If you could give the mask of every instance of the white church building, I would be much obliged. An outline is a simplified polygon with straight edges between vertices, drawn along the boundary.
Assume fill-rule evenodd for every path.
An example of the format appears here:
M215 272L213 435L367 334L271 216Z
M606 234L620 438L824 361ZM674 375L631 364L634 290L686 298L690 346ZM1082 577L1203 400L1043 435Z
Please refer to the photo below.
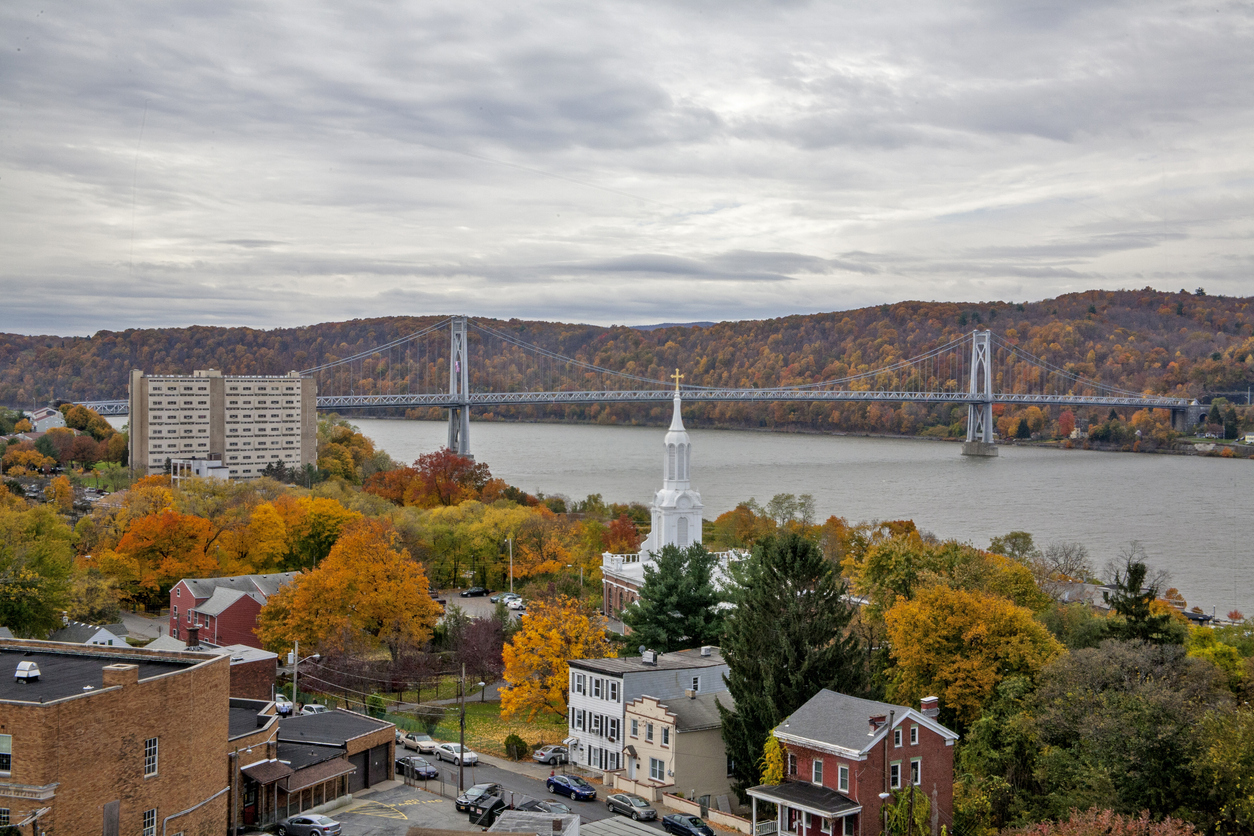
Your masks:
M693 489L691 481L691 442L681 418L681 395L677 386L673 400L673 418L664 440L663 469L663 485L656 493L651 507L652 527L639 552L632 554L604 553L602 557L603 613L615 619L621 611L639 598L639 591L644 582L645 568L655 562L652 557L668 544L684 548L702 541L702 522L703 506L699 492ZM720 555L720 564L730 555Z

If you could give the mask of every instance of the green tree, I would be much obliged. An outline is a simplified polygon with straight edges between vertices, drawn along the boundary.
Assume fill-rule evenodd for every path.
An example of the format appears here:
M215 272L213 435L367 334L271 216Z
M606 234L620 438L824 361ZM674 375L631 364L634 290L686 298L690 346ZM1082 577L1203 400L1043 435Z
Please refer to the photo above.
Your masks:
M989 551L1006 556L1028 564L1039 556L1039 551L1035 545L1033 535L1027 532L1019 531L1012 531L1005 535L992 538L989 547Z
M1111 618L1108 627L1111 637L1122 640L1138 640L1158 644L1183 644L1187 630L1182 625L1176 625L1170 613L1154 614L1150 607L1160 594L1155 583L1146 584L1148 568L1144 562L1128 555L1123 571L1116 571L1112 591L1103 593L1103 598L1119 618ZM1135 552L1138 547L1134 542L1132 548Z
M69 527L49 506L43 505L27 510L0 507L0 625L7 626L17 636L41 638L60 625L60 617L69 600L69 580L73 560L72 533Z
M735 708L719 705L726 751L733 764L734 788L741 800L759 778L758 762L772 728L824 687L856 696L864 692L867 679L860 648L847 629L856 611L843 598L847 588L833 566L813 541L790 532L766 537L755 545L749 558L731 566L730 600L733 606L728 615L722 649L729 668L726 680Z
M633 640L662 653L704 645L718 645L722 637L723 619L719 606L722 599L713 582L713 572L718 559L700 544L693 544L684 549L671 545L664 546L656 558L656 566L647 565L639 600L623 610L622 621L633 630Z

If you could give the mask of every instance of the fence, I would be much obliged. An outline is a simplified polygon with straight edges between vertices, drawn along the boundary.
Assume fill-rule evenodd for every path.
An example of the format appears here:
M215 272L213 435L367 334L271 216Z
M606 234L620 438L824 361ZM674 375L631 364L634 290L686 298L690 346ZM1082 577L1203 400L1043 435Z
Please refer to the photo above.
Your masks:
M748 819L710 807L704 817L708 823L725 830L731 830L746 834L751 834L752 824ZM686 815L702 816L702 805L696 801L684 798L668 793L663 793L661 800L663 806Z

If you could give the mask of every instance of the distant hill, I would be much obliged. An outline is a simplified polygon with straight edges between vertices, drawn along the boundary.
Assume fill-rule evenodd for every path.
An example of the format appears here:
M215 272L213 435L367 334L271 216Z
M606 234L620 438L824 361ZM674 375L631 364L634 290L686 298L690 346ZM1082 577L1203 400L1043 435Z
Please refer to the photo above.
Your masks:
M1184 396L1243 390L1254 382L1254 299L1145 291L1088 291L1028 304L904 302L849 311L791 316L767 320L659 325L645 329L510 320L491 324L529 342L606 367L664 381L677 366L683 370L686 384L735 387L769 387L827 380L911 357L977 327L988 327L1050 363L1129 389ZM103 331L88 338L0 335L0 404L28 407L56 397L91 400L123 397L130 368L169 373L212 367L231 373L281 374L352 354L434 324L441 316L366 319L273 330L206 327ZM694 404L689 409L696 426L757 427L914 433L953 426L964 412L949 406L866 404L724 404ZM604 423L662 423L670 407L626 404L503 409L475 413L475 419L592 421ZM511 383L523 388L536 383L522 378ZM412 415L441 415L433 410Z
M651 325L639 325L631 326L633 329L643 331L651 331L666 328L708 327L716 324L711 321L700 321L698 322L676 323L662 323Z

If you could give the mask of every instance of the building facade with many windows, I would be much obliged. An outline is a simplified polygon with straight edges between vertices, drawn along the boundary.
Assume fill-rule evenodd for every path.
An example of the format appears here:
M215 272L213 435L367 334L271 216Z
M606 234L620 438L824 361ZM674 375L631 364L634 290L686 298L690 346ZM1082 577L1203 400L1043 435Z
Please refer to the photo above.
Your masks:
M573 763L613 773L624 768L626 705L646 695L662 700L685 697L691 691L699 693L727 691L723 678L728 668L717 647L662 653L649 652L637 657L570 660L568 740L572 740L570 758Z
M132 370L130 384L130 465L137 475L164 473L167 461L201 459L223 462L231 479L257 478L267 466L280 461L288 469L316 463L316 383L294 371L284 376L227 376L213 370L197 370L191 375L148 375L138 370Z

